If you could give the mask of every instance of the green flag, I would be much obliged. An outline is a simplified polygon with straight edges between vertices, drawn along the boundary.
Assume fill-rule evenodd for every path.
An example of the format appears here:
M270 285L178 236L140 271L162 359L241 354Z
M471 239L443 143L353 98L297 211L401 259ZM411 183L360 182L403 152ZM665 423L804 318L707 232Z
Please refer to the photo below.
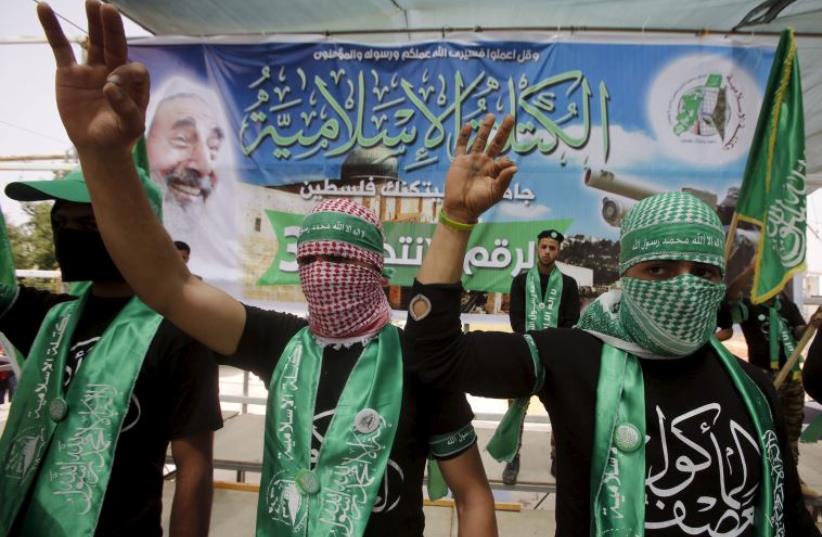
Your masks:
M15 298L17 291L17 285L15 277L15 270L11 246L10 242L7 235L7 230L4 218L0 210L0 314L2 314Z
M805 269L806 200L805 189L806 163L804 149L804 130L802 96L796 42L793 30L789 29L782 33L770 73L765 95L746 167L735 217L760 227L760 239L757 247L751 301L758 304L778 294L793 275Z
M135 145L132 151L132 157L136 167L147 175L149 175L150 171L145 137L143 135Z

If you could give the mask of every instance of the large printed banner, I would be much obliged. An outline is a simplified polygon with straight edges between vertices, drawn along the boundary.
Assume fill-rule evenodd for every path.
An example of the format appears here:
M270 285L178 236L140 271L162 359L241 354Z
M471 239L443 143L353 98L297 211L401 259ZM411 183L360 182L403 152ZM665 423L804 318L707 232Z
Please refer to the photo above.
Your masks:
M774 49L706 41L580 42L481 41L475 39L386 46L330 42L272 42L240 44L143 41L131 44L131 57L147 64L153 77L147 136L151 175L165 192L165 223L173 237L191 244L193 271L242 298L291 302L300 300L294 252L301 216L322 198L345 196L371 207L386 224L386 261L394 285L408 286L421 262L442 201L444 178L454 152L455 134L466 121L476 126L486 113L515 115L517 125L504 150L520 169L505 197L475 232L463 265L467 289L506 292L514 275L533 266L535 234L553 227L567 234L562 267L594 294L616 280L618 223L635 201L655 192L688 189L730 217L753 134Z

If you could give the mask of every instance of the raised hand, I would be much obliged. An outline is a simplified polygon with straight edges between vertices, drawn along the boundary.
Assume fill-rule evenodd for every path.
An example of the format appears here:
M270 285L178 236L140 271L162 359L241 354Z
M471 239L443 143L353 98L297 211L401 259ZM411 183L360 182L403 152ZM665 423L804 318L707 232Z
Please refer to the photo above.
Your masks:
M483 121L471 148L466 147L473 128L468 124L464 125L460 132L456 147L456 156L449 169L445 187L444 211L451 218L464 223L475 223L481 214L500 200L503 196L517 170L515 164L505 157L498 158L514 126L513 116L507 115L498 128L493 139L486 149L488 138L496 120L493 114L488 114Z
M96 0L88 0L86 4L89 37L88 60L85 65L77 63L71 46L50 6L44 3L37 3L38 16L56 59L56 96L59 113L70 139L81 154L85 151L108 151L114 149L129 149L144 131L146 109L149 96L149 77L146 69L142 64L128 62L126 40L121 18L117 9L110 5L102 5Z

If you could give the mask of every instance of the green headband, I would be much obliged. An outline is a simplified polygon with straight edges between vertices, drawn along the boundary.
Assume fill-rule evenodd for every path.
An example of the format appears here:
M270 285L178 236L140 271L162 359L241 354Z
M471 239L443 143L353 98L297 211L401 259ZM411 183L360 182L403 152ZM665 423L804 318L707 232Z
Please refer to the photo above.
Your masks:
M308 242L325 240L345 242L383 255L383 238L379 230L375 225L357 217L338 212L330 211L309 214L303 221L301 234L297 242L298 247Z
M656 195L642 200L628 214L623 221L620 240L619 271L623 273L632 266L642 262L656 260L682 260L710 264L718 267L724 272L725 268L724 249L724 232L716 212L690 193L674 192Z

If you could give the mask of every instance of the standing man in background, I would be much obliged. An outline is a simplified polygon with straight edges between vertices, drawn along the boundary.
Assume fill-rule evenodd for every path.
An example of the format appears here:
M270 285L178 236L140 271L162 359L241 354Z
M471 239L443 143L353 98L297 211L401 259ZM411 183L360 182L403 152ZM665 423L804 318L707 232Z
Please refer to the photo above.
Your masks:
M783 292L760 304L754 304L744 295L753 273L753 263L729 285L725 301L719 311L717 322L718 329L717 338L723 341L731 337L733 324L739 324L747 344L749 363L759 368L773 379L785 364L805 330L807 325L796 304ZM797 366L777 390L790 446L797 466L799 456L798 443L802 430L805 395L798 361ZM814 493L803 484L803 493Z
M537 261L529 271L521 273L514 278L511 286L509 316L512 329L515 333L524 334L529 331L553 327L572 328L580 318L580 304L577 282L571 277L562 273L555 264L565 237L554 228L538 233L536 247ZM506 464L502 477L504 485L515 485L520 467L519 448L514 459ZM550 473L556 478L555 447L555 438L552 430L551 439L551 450ZM520 449L522 434L524 420L520 427Z

